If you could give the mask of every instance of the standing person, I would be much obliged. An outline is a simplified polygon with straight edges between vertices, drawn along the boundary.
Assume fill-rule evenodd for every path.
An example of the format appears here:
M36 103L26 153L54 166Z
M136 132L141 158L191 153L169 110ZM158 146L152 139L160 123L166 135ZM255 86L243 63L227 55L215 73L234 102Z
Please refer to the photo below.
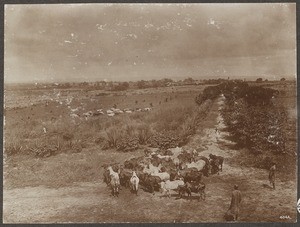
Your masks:
M216 139L218 143L219 140L220 132L217 126L215 129Z
M273 162L272 161L271 167L269 171L269 179L270 183L273 187L274 191L275 189L275 178L276 164Z
M230 212L233 216L234 221L237 221L239 213L239 208L241 201L241 193L239 189L238 190L238 185L234 185L234 189L232 193L231 202L229 209Z

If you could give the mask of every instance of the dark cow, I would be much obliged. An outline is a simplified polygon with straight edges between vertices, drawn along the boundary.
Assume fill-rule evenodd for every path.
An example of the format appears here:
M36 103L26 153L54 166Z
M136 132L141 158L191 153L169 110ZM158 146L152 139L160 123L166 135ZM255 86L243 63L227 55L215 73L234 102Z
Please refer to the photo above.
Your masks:
M219 174L220 169L219 165L220 167L219 162L219 160L217 159L212 159L211 161L210 159L211 170L211 174L215 174L217 173Z
M224 158L221 156L219 156L211 154L209 156L210 160L211 168L212 173L218 173L219 175L219 171L222 171L223 161L224 163Z
M172 151L168 150L164 150L162 153L162 155L168 155L172 156L173 155Z
M178 155L178 160L179 158L180 163L191 163L193 159L193 154L189 153L185 151L185 152L182 153Z
M196 161L200 160L204 160L206 164L202 171L202 172L204 175L204 176L208 177L211 173L211 165L209 159L204 156L197 156L195 160Z
M195 168L187 168L189 169L181 170L179 172L181 177L183 177L185 183L188 182L197 181L195 182L200 182L202 179L203 173L199 171Z
M199 202L200 198L203 200L205 200L205 188L206 186L204 182L187 182L185 185L181 186L178 187L178 190L180 198L182 198L187 192L188 197L191 197L193 191L194 194L195 193L199 194L198 200Z
M112 167L113 171L118 172L119 172L120 168L120 164L113 164Z
M110 182L111 180L109 171L106 169L103 174L103 180L107 185L108 187L110 184Z
M158 155L152 155L152 157L151 162L153 166L158 167L161 163L162 165L162 160L161 159L156 156Z
M181 179L180 178L180 177L177 171L176 170L172 170L172 168L169 172L170 176L170 181L177 180Z
M126 160L124 163L124 167L128 169L135 170L135 169L139 169L141 168L140 166L140 162L143 158L144 157L140 157L138 158L133 158L129 160Z
M157 176L152 176L146 173L142 173L144 174L139 174L140 184L143 186L144 190L149 191L149 192L154 194L154 191L159 191L160 187L160 183L162 180Z
M126 160L124 163L124 167L128 169L132 169L136 168L137 164L138 166L138 161L135 159L129 159L131 160Z
M173 163L171 159L167 161L168 160L162 159L161 160L161 167L162 165L161 171L164 172L166 172L164 171L171 173L169 172L176 169L176 167L174 163Z
M196 171L191 171L193 172L189 172L183 177L184 179L184 181L185 183L190 182L188 183L193 182L201 182L203 174L202 172Z
M132 175L132 171L127 169L121 169L119 176L120 176L120 182L121 186L123 186L127 188L129 187L130 179Z

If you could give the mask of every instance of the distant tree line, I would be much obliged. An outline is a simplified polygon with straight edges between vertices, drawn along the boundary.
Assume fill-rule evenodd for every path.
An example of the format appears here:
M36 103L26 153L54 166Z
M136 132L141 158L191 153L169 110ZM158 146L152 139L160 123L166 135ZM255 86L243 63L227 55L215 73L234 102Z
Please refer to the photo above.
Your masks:
M219 78L215 79L210 79L196 80L190 77L180 80L176 81L168 78L164 78L159 80L141 80L133 82L132 81L126 82L108 81L86 82L74 82L52 83L36 83L34 87L39 89L56 88L66 89L71 88L84 88L88 89L92 87L95 89L103 90L118 91L123 91L129 89L138 89L153 88L173 86L192 85L218 85L223 84L229 81L242 82L244 81L240 80L232 80ZM258 83L269 81L261 78L257 78L256 81ZM281 77L280 81L283 82L287 79ZM211 92L213 91L208 91Z

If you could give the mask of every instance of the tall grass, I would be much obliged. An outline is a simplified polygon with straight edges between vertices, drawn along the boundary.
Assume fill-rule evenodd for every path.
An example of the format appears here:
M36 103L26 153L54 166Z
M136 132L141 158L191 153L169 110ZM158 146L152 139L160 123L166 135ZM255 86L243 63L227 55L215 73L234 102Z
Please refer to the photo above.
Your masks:
M108 130L106 130L106 137L105 139L108 144L108 147L116 147L118 143L118 142L121 138L123 133L119 130L116 128L111 128Z
M52 120L44 121L33 120L24 124L25 127L10 126L5 133L5 147L8 154L17 154L25 151L29 153L39 153L42 157L43 154L48 155L50 149L53 154L63 152L76 152L80 151L84 148L95 146L99 146L102 148L126 149L131 147L135 149L140 145L147 145L151 137L156 136L156 138L163 134L173 135L177 138L184 139L194 133L199 113L199 108L195 103L193 97L184 96L184 97L172 99L163 105L157 106L150 112L135 112L131 114L123 114L112 117L105 116L93 117L87 120L83 119L75 122L67 115ZM46 134L42 129L46 128Z

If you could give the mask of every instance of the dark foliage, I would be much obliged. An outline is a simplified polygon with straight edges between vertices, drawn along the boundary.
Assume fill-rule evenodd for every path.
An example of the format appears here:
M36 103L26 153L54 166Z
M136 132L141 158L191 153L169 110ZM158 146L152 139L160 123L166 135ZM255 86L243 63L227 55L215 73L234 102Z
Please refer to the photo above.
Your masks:
M233 86L227 86L223 91L226 98L225 105L222 111L222 115L226 125L231 134L233 139L237 142L239 146L249 148L254 153L262 153L265 151L270 150L276 153L281 153L285 151L286 136L284 132L285 124L287 120L287 115L285 109L282 107L275 107L272 101L278 94L277 90L255 86L248 86L242 82Z

